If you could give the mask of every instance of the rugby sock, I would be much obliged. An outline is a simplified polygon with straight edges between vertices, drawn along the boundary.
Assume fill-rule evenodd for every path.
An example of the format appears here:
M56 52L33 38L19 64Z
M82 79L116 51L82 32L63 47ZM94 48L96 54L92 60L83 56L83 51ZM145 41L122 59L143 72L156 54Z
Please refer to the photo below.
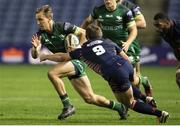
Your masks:
M60 98L63 104L64 108L66 108L70 106L72 106L72 103L71 105L70 100L67 94L63 94L65 95L60 96Z
M147 77L145 77L141 75L139 76L140 82L140 84L142 84L144 88L149 88L151 86L148 84L148 80Z
M141 76L139 77L140 81L140 82L143 86L145 90L145 92L147 96L151 96L152 98L152 87L148 80L148 78L143 76Z
M146 97L137 87L133 86L132 85L133 93L133 94L136 99L140 99L145 102L146 102Z
M137 112L150 115L154 115L160 117L162 112L163 111L157 110L159 109L154 108L151 106L145 103L134 100L132 104L131 105L131 109L132 109Z
M123 104L113 101L110 100L110 103L108 107L109 108L113 110L115 110L119 112L123 111L123 107L124 109L125 107Z

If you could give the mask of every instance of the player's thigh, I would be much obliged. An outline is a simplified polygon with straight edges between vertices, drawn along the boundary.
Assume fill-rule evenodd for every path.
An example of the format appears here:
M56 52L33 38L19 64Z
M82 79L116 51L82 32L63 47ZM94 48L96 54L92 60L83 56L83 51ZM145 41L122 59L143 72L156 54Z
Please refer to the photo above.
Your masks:
M132 87L130 85L129 89L124 92L114 92L114 94L117 100L122 103L129 107L130 107L131 104L133 100L134 100Z
M61 62L52 67L49 71L51 73L62 77L66 76L70 76L75 74L75 69L73 63L70 61L66 61L68 62Z
M78 93L84 98L92 96L94 94L89 80L87 76L85 74L84 76L77 78L75 78L70 80L73 86Z

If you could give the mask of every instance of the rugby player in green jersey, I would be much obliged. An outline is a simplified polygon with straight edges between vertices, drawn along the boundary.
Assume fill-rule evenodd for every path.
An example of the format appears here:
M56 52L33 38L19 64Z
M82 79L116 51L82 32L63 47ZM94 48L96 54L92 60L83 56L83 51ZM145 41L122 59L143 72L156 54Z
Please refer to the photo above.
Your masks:
M129 54L130 60L131 58L133 65L134 63L136 73L139 77L139 84L141 84L142 84L145 90L146 95L148 96L152 96L152 87L147 77L146 76L142 76L140 70L140 54L141 50L140 43L137 37L132 44L132 50L135 52L130 52ZM127 0L118 0L117 2L122 5L130 9L131 10L136 23L137 28L140 29L145 29L146 27L146 22L144 17L140 10L140 7L131 2ZM137 85L139 86L141 85Z
M103 32L103 36L104 38L108 38L110 39L124 49L125 53L126 51L129 57L130 55L130 59L136 57L135 49L134 48L132 43L133 43L137 35L137 29L135 20L134 20L132 12L126 7L120 4L118 4L116 0L104 0L104 5L103 5L99 7L95 7L93 11L87 19L86 17L86 19L81 26L83 28L85 28L90 24L95 21L96 21L99 26L100 26ZM134 85L139 85L140 80L138 75L137 75L135 70L133 86ZM131 60L133 65L135 65L134 64L133 60Z
M68 77L72 84L74 88L80 95L85 101L86 103L93 104L99 106L104 107L115 110L118 112L121 117L121 119L125 119L127 117L123 114L125 113L125 109L124 105L121 104L114 101L109 100L102 96L95 94L92 89L91 86L90 82L85 72L85 63L78 60L72 60L65 62L61 62L56 65L51 69L48 72L48 77L50 81L51 81L59 96L61 100L63 105L63 109L62 113L58 116L58 119L62 120L70 116L75 113L75 109L70 100L66 92L64 84L62 80L63 77ZM49 49L52 53L65 52L66 52L65 45L65 39L68 34L73 33L79 37L81 43L82 43L86 40L85 35L85 30L82 29L76 26L66 22L64 23L55 23L53 20L53 15L52 8L48 5L44 5L36 10L36 17L37 23L40 29L39 30L36 35L33 35L32 40L32 44L31 53L33 58L38 58L42 45Z

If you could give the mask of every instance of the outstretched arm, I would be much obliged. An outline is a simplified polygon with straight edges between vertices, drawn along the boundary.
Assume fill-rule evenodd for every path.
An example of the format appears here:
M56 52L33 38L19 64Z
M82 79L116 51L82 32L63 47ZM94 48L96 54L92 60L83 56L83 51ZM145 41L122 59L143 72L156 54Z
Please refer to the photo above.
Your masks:
M58 62L68 61L72 59L71 58L69 54L70 53L58 53L54 54L41 54L40 56L40 60L41 62L47 60Z

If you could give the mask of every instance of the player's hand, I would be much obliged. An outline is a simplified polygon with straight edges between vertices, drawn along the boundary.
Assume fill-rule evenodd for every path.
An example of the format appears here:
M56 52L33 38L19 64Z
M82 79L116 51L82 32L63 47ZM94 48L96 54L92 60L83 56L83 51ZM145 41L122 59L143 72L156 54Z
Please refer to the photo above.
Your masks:
M39 38L37 34L36 34L32 36L32 41L31 42L33 46L33 47L37 48L41 43L41 35Z
M130 44L127 42L125 42L121 41L122 45L122 48L125 53L128 51Z
M46 59L46 55L45 54L41 54L39 58L40 58L40 62L47 60Z

